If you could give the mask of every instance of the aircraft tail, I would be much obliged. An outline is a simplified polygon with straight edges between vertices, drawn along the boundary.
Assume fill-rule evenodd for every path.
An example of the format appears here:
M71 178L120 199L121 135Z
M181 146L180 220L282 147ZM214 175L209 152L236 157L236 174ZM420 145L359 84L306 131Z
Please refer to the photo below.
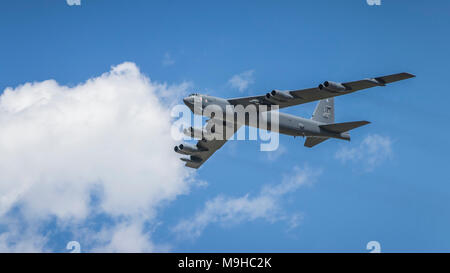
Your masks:
M335 118L334 103L334 99L333 97L325 99L321 100L320 100L315 109L312 117L311 118L312 120L325 123L334 123Z
M325 124L318 126L322 129L332 133L331 136L321 136L307 137L305 141L304 146L308 147L312 147L321 143L326 140L330 138L336 138L346 140L350 140L350 136L349 131L365 125L371 123L367 121L359 121L339 123L334 123L335 118L334 101L333 97L329 98L320 100L315 109L313 115L311 119Z
M310 148L321 143L330 138L324 137L307 137L304 144L305 147L309 147Z
M323 125L319 125L320 128L336 133L344 133L362 126L369 124L371 122L365 121L355 121L353 122L335 123Z
M349 131L368 124L371 122L365 121L356 121L354 122L336 123L321 125L319 125L319 127L330 132L339 134L338 135L332 138L336 138L346 140L350 140L350 136ZM331 137L307 137L304 144L305 147L312 147L321 143L326 140L330 138Z

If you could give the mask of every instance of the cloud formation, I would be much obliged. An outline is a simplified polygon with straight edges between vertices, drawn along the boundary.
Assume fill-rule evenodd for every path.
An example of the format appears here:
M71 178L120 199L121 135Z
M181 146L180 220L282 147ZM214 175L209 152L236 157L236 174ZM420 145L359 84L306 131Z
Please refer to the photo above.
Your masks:
M35 226L24 225L19 222L18 219L3 219L0 221L0 225L5 228L5 232L0 232L0 253L21 253L38 252L42 252L46 250L45 246L48 241L47 235L37 231Z
M393 154L392 151L392 142L390 138L386 136L382 136L377 134L368 134L363 140L360 144L355 147L345 146L338 150L334 157L344 163L351 162L358 164L366 171L372 171L378 166L386 160L391 159Z
M295 191L301 186L313 183L320 172L306 167L302 168L295 167L292 173L285 176L281 183L274 185L267 185L263 187L257 195L252 197L248 194L240 197L228 197L220 195L206 202L203 208L192 217L181 221L172 229L179 237L193 239L199 237L207 226L212 224L227 225L233 225L245 221L253 221L257 219L262 219L272 223L281 220L285 220L288 224L289 228L293 228L297 227L301 218L301 214L288 215L283 211L282 204L282 199L288 194Z
M269 162L273 162L280 158L282 156L287 152L286 147L280 144L279 144L278 148L273 151L269 151L263 152L266 154L266 158Z
M175 96L185 91L189 84L171 85L155 83L141 73L135 64L127 62L113 67L110 71L73 87L61 85L53 80L24 84L14 88L6 88L0 98L0 185L0 251L16 248L28 251L44 250L45 243L37 244L23 241L26 236L16 236L12 222L23 221L26 226L42 226L53 220L58 228L82 227L86 220L95 215L102 215L109 218L111 226L102 229L102 244L92 247L108 251L150 251L155 249L143 227L155 217L158 208L182 194L187 193L193 173L182 165L172 148L176 144L170 137L171 124L170 109L163 101L175 100ZM36 229L28 232L30 238L38 238L38 242L44 242L45 236ZM133 235L133 241L124 237L125 232ZM86 234L92 233L88 228Z
M231 86L232 87L237 89L241 92L245 91L249 86L250 85L254 83L254 70L249 70L236 75L235 75L230 78L228 82Z
M162 62L162 65L166 67L175 64L175 61L170 53L166 52L164 55Z

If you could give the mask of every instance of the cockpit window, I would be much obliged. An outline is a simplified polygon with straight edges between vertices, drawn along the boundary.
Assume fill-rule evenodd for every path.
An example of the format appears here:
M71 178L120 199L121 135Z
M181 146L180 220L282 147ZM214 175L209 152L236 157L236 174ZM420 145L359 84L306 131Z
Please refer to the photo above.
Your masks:
M197 96L200 94L196 93L193 93L188 96L190 97Z

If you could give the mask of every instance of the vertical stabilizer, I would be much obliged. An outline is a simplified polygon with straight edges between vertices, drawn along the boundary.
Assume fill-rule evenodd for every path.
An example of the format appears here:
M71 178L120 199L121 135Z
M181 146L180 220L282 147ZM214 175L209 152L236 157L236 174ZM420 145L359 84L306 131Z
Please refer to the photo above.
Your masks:
M320 100L315 109L313 115L311 119L316 121L325 123L329 124L330 123L334 123L335 118L334 109L334 99L333 97L325 99L321 100Z

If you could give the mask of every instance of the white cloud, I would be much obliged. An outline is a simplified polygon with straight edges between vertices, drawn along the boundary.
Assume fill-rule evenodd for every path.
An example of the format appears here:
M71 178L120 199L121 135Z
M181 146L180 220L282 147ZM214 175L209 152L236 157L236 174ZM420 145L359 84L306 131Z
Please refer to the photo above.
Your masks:
M288 222L289 228L293 228L297 227L301 218L301 214L288 215L284 212L280 204L284 196L289 193L293 192L303 185L311 184L319 173L308 168L295 168L293 173L288 176L285 176L283 180L280 184L264 186L256 196L252 197L248 194L241 197L232 197L218 196L213 199L206 202L203 209L199 211L191 218L180 221L173 229L180 237L195 238L199 237L205 228L211 224L231 225L246 221L252 221L258 219L263 219L270 222L284 220Z
M170 66L174 64L175 64L175 60L173 58L170 53L166 52L164 55L162 62L162 65L165 66Z
M232 87L237 89L241 92L245 91L249 86L250 85L254 83L254 70L249 70L237 75L233 76L228 82Z
M78 6L81 5L81 0L66 0L66 3L71 6L76 5Z
M12 228L7 231L0 234L0 253L26 253L41 252L45 251L45 245L47 241L46 237L33 231L26 231L25 233L19 232L16 229Z
M279 158L288 151L286 149L283 145L279 144L278 148L273 151L263 151L263 153L266 153L266 159L270 162L276 161Z
M162 100L172 101L187 88L188 84L175 85L159 84L151 81L141 73L134 63L124 63L112 68L109 72L73 87L63 86L52 80L25 84L14 88L6 88L0 98L0 181L0 219L14 208L19 208L20 217L29 225L44 225L48 219L56 218L59 226L69 226L74 222L79 228L92 214L103 214L114 219L128 219L126 223L120 220L115 221L116 225L105 232L110 238L105 250L124 251L153 250L152 243L142 227L146 222L153 219L159 207L181 194L187 193L193 172L185 168L173 150L174 142L170 136L171 122L170 109ZM0 231L0 249L6 249L12 245L11 241L14 235L10 229L5 232ZM128 231L134 237L127 242L122 237ZM32 250L33 243L22 247ZM95 206L91 197L94 193L96 197ZM40 238L42 234L36 233L36 237ZM132 219L139 219L139 224Z
M89 238L95 242L95 246L92 250L92 252L100 252L104 253L117 252L130 252L134 253L153 252L167 252L170 248L164 245L157 245L150 240L151 236L152 236L151 231L145 231L143 222L139 220L132 221L126 221L114 226L105 228Z
M295 213L297 214L293 214L288 220L288 229L291 230L292 230L298 227L303 219L304 215L301 213Z
M377 134L372 134L366 136L360 144L355 147L343 147L335 153L335 157L344 163L349 162L353 162L358 164L363 167L365 171L371 171L386 160L392 158L392 142L390 138L386 136L382 136Z

